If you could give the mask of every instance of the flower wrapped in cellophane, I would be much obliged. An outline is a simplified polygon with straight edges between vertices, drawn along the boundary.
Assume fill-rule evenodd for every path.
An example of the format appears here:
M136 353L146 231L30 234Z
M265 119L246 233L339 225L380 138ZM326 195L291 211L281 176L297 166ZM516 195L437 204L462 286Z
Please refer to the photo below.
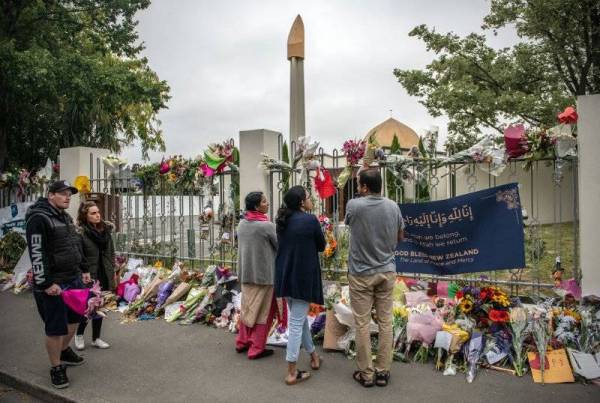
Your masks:
M343 170L338 177L338 188L342 189L352 174L352 167L358 164L360 160L364 157L366 150L367 145L365 141L348 140L344 142L342 149L346 159L346 166Z
M542 305L536 305L533 310L531 316L532 330L532 334L537 350L537 360L539 364L541 376L541 383L544 383L544 374L546 362L546 354L548 347L548 345L552 337L552 311L549 307Z
M419 361L423 363L427 361L429 353L429 349L432 345L435 339L437 332L441 329L443 324L441 320L434 314L429 306L425 304L409 309L407 328L407 342L412 343L416 341L421 343L421 345L414 357L414 361Z
M393 356L394 360L406 362L407 358L405 353L407 340L408 311L405 306L400 303L401 302L394 301L393 306L393 320L392 324L393 328Z
M512 353L511 361L514 369L517 376L523 376L527 359L527 355L525 354L524 341L530 333L529 316L528 311L521 307L510 308L509 315L509 328L511 333Z

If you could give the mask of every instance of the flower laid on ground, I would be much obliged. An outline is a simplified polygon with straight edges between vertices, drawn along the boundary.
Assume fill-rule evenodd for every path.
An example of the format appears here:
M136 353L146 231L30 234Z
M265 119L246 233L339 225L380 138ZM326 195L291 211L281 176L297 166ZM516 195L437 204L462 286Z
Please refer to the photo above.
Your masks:
M527 357L524 350L524 343L530 331L529 324L529 319L528 312L521 307L510 308L509 319L509 328L511 333L512 351L512 359L511 359L513 367L517 376L523 376Z
M409 313L405 306L395 301L393 307L392 314L393 312L393 320L392 324L393 328L393 359L400 361L407 362L407 358L405 353L407 338L407 331L408 317Z
M544 374L546 362L546 354L552 335L552 312L545 307L539 306L533 311L531 320L532 326L532 334L537 350L537 354L539 359L541 376L541 382L544 383Z

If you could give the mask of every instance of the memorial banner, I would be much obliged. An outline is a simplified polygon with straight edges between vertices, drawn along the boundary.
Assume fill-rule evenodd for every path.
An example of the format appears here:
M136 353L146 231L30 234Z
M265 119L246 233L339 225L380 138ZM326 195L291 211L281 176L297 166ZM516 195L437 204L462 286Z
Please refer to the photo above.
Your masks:
M400 208L406 224L404 241L398 244L396 255L396 268L398 272L446 275L525 267L524 237L522 213L517 184L511 183L445 200L413 204L401 204Z

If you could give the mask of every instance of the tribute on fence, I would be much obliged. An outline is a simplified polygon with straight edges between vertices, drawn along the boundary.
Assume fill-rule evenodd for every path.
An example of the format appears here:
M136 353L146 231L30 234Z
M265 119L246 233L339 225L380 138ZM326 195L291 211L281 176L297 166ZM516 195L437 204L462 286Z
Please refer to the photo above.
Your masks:
M413 204L401 204L400 207L406 224L404 241L398 244L396 255L396 267L398 272L403 272L445 275L525 267L524 234L521 206L517 183L511 183L445 200Z

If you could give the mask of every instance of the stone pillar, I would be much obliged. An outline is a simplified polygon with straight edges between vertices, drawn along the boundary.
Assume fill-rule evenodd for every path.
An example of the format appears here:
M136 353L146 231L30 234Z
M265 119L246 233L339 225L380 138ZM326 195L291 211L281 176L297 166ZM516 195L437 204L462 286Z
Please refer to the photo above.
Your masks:
M305 111L304 88L304 78L303 59L295 57L290 59L290 142L297 142L299 138L305 136Z
M277 189L271 190L271 185L268 173L262 169L259 165L262 160L261 152L267 154L271 157L277 159L279 158L279 137L281 133L274 131L263 129L254 130L240 131L239 135L240 165L240 209L244 210L244 200L246 195L252 191L260 191L264 192L271 204L270 211L273 212L279 207L279 199Z
M580 264L582 277L581 282L583 295L594 294L600 297L600 249L598 245L598 228L600 228L600 211L597 206L600 199L600 158L596 155L600 149L600 94L588 96L580 96L577 100L577 110L579 115L578 126L578 158L579 220Z
M90 158L91 154L95 165L96 158L102 158L109 155L110 151L106 149L83 147L60 148L60 179L66 180L73 185L77 176L86 176L90 177L91 173ZM76 219L77 211L80 201L80 196L79 194L72 197L69 209L67 210L74 220ZM93 179L105 179L95 177Z
M305 50L304 25L301 17L299 14L293 22L288 38L287 47L287 58L290 62L290 148L292 142L297 142L299 138L305 136L305 115L304 92L304 73L303 64L305 56Z

